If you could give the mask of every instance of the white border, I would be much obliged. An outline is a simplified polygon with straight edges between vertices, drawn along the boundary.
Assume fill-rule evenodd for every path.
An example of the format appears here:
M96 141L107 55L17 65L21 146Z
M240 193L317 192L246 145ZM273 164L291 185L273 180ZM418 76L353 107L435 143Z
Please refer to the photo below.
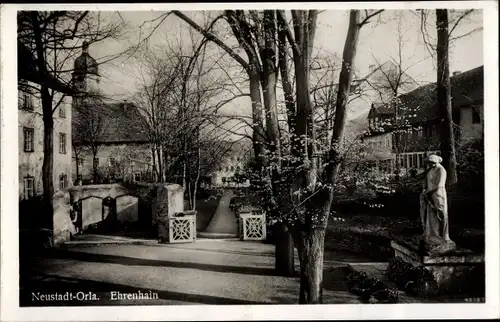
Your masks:
M42 320L65 321L70 319L89 320L244 320L263 319L267 320L353 319L441 318L488 318L499 317L500 308L499 289L499 215L498 206L499 188L498 111L498 5L496 1L424 2L412 2L330 3L256 3L218 4L214 3L168 4L63 4L1 5L1 100L2 104L1 117L1 262L1 319L9 321L38 321ZM163 10L180 9L185 10L222 9L234 7L245 9L282 8L307 9L315 8L328 9L369 9L464 8L484 8L485 113L486 195L486 272L487 284L485 304L447 304L343 305L301 306L296 305L236 306L162 306L98 307L18 308L18 282L17 239L18 185L17 109L13 108L17 98L16 73L16 10L60 10L64 9L81 10Z

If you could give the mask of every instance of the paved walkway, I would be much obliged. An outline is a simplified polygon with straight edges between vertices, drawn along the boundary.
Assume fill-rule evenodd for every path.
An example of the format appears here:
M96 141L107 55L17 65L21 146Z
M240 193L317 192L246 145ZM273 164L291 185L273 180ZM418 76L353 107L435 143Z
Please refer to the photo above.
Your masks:
M49 257L40 258L31 263L23 266L21 277L21 305L111 305L220 304L287 304L298 303L299 279L274 276L274 247L265 243L209 239L199 240L192 244L162 245L121 245L75 246L65 250L58 250ZM343 282L345 278L345 263L329 263L325 264L324 303L359 303L358 297L348 292ZM94 292L99 300L78 302L33 302L31 295L33 291L48 292ZM158 294L158 299L150 300L113 300L111 292L134 293L138 292Z
M199 234L200 237L237 237L237 219L235 213L231 211L229 207L231 198L235 195L232 190L226 189L221 197L219 204L212 219L207 227L204 232Z

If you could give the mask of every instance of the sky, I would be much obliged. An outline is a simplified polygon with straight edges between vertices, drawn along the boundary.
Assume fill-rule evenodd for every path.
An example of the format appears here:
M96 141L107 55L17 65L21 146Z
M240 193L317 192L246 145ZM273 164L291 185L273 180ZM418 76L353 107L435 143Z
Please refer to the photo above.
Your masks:
M355 63L355 67L359 76L367 73L370 65L383 62L392 58L397 58L398 38L398 24L403 36L403 49L402 66L408 69L407 73L419 82L432 82L436 80L435 62L424 45L420 30L420 19L414 12L406 11L385 11L377 18L361 29L359 43ZM126 11L118 13L110 12L110 19L123 19L127 24L126 36L117 41L110 40L95 44L90 49L90 54L96 59L122 51L130 46L138 43L140 29L144 38L158 22L147 22L159 16L163 12L151 11ZM335 55L341 57L347 30L349 15L348 11L342 10L329 10L320 12L315 40L315 52L325 55ZM101 88L107 95L118 98L133 94L137 89L137 60L121 58L100 66L100 70L103 76L101 80ZM481 29L469 35L454 41L450 53L450 71L464 71L474 68L483 64L483 33ZM187 38L189 26L174 15L170 15L160 25L152 35L149 42L149 46L163 45L166 39L173 41ZM482 14L479 10L469 20L464 19L454 31L453 36L463 35L474 29L482 27ZM428 22L430 35L435 37L435 31L434 22L431 17ZM190 12L187 14L200 23L203 16L198 12L194 13ZM235 40L226 38L229 43ZM222 29L228 27L221 25Z
M386 10L361 28L355 63L356 77L362 77L369 73L370 65L377 65L392 59L398 59L398 49L400 42L402 67L413 79L422 84L436 81L436 66L433 50L429 51L424 44L422 37L420 16L416 11L402 10ZM99 61L103 57L121 52L139 43L141 39L151 34L147 46L143 45L142 50L164 46L165 43L186 42L191 32L198 36L187 24L175 15L171 15L161 22L157 19L165 12L153 11L124 11L120 12L105 12L109 19L119 19L127 24L123 39L104 41L91 46L89 53ZM473 14L462 20L453 33L451 37L464 36L452 42L450 49L450 73L457 71L466 71L483 65L483 51L482 10L476 10ZM133 96L141 84L141 50L132 58L126 56L101 65L100 70L101 76L100 89L106 96L114 100L133 100ZM319 13L313 55L341 57L347 32L350 11L342 10L326 10ZM225 106L221 111L226 115L251 115L250 99L245 97L236 100ZM229 45L235 48L237 44L226 23L222 22L217 27L216 33ZM192 11L184 13L200 24L209 16L216 16L217 12ZM431 44L436 42L434 12L429 15L427 23ZM220 56L221 50L214 44L210 44L212 58ZM462 12L450 11L450 27ZM231 75L241 73L241 68L236 67L228 71ZM348 119L354 119L360 114L352 111L347 114ZM249 132L245 126L237 132ZM233 126L238 121L231 121L227 126Z

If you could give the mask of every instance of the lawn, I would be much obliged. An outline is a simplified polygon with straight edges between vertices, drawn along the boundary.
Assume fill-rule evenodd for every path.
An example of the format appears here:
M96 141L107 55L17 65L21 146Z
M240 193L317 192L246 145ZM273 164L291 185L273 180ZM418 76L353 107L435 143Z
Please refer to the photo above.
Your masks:
M222 190L217 190L208 190L197 200L196 205L197 214L196 219L197 227L197 231L202 231L206 229L212 218L219 203L220 199L222 195Z
M325 240L325 249L333 251L345 251L355 253L375 261L386 261L392 257L392 250L390 246L390 241L395 238L404 238L422 234L419 218L378 216L370 214L358 214L354 215L342 214L335 214L330 217ZM479 252L484 252L484 230L476 228L465 228L455 225L451 225L450 230L451 238L456 242L458 246Z

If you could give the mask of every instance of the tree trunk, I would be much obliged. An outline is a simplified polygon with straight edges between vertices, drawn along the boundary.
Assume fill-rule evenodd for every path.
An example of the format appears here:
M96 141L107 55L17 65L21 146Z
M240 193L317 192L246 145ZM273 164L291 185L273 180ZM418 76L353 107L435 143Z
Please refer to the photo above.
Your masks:
M273 238L275 242L275 271L277 275L290 277L295 275L294 251L293 240L291 235L283 223L276 223L273 228Z
M98 178L98 168L95 162L97 155L97 150L93 149L92 148L93 161L92 159L93 167L93 176L94 184L97 184Z
M77 153L75 148L73 147L74 152L75 150L75 155L76 171L76 176L78 182L79 180L79 153Z
M267 137L270 148L269 149L271 153L270 160L274 165L279 167L281 150L280 152L280 136L278 122L278 116L276 100L277 69L276 64L276 26L275 11L271 10L264 10L264 32L265 44L260 53L261 59L263 63L263 73L262 82L264 103L266 119L266 123Z
M196 178L194 183L194 187L193 200L192 210L196 210L196 203L197 193L201 175L201 149L198 145L197 151L197 173ZM199 132L199 127L198 130L198 143L199 145L199 137L200 133Z
M295 104L293 94L292 85L290 81L287 63L287 47L286 43L285 22L282 21L282 19L278 19L278 62L281 78L287 113L287 122L289 129L290 134L293 136L295 132L295 113L296 115Z
M156 158L155 146L153 145L151 149L152 155L152 170L153 180L157 181L158 180L159 182L159 175ZM156 175L156 179L155 177Z
M299 256L301 270L300 271L300 289L299 304L323 304L323 268L324 246L325 228L318 228L316 229L312 229L309 234L303 233L297 240L297 245Z
M449 43L448 20L448 13L447 9L436 9L437 45L437 94L438 108L440 112L441 120L441 153L443 157L443 162L447 171L448 183L453 186L457 181L455 143L452 114L450 78L449 71Z
M262 155L263 147L262 143L264 138L263 126L262 105L260 87L260 76L256 73L249 73L250 83L250 93L252 108L253 135L252 138L254 153L255 158L258 165L262 165Z
M44 153L42 170L43 193L45 224L45 228L49 229L52 233L53 227L53 204L54 186L53 179L54 149L54 141L53 137L54 127L54 122L52 116L52 100L42 93L42 101L44 113L43 112L44 140ZM50 111L50 113L46 113L46 111Z
M342 66L339 78L339 85L337 95L335 114L335 121L330 148L328 163L326 170L326 176L329 183L335 184L336 178L340 169L341 161L340 151L343 143L347 106L350 93L350 88L354 66L354 62L357 48L360 28L359 20L360 14L358 10L351 10L350 15L349 26L343 52Z

